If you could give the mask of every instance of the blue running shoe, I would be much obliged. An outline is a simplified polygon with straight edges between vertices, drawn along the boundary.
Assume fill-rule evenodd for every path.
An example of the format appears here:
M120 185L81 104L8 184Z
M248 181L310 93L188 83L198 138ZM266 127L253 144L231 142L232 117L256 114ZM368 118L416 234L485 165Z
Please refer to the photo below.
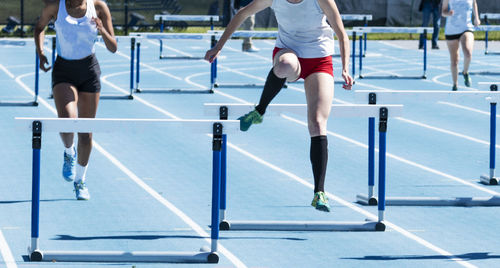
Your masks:
M468 87L472 86L471 85L471 80L473 79L471 79L469 74L467 73L462 73L464 78L464 84Z
M75 179L76 171L76 153L75 151L73 155L70 155L65 152L64 153L64 162L62 172L63 177L66 181L70 182L74 180Z
M76 195L76 199L79 200L89 200L90 198L90 197L87 186L86 185L84 182L74 182L74 190Z

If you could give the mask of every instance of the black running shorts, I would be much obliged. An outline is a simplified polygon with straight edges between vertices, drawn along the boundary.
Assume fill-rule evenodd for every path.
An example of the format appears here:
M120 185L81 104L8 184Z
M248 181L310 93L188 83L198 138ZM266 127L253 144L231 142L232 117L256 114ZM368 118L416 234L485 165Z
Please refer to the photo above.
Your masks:
M52 87L60 83L69 83L76 87L78 92L84 92L95 93L100 92L101 88L100 78L101 72L99 64L94 54L92 54L82 59L76 60L68 60L58 56L54 64L52 74Z

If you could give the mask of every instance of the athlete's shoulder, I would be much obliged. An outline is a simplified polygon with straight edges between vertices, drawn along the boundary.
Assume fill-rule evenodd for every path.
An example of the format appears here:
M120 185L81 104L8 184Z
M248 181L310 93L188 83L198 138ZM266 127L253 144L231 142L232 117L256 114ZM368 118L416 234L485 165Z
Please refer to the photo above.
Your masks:
M105 10L103 9L108 9L108 7L105 1L99 0L94 0L94 6L97 8L95 9Z

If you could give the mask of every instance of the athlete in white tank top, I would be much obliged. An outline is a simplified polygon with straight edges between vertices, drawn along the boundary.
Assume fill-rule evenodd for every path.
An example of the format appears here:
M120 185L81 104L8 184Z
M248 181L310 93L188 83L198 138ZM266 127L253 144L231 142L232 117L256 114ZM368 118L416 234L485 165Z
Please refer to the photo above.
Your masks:
M351 89L353 82L348 70L349 60L349 40L344 28L340 15L334 0L253 0L249 5L239 10L229 24L218 42L213 48L206 52L205 59L211 62L218 56L225 43L244 20L250 16L270 6L275 12L279 27L273 66L267 77L259 103L254 110L239 118L241 131L246 131L251 125L262 122L266 107L279 92L286 80L293 81L300 77L305 79L304 85L307 104L308 127L311 138L310 157L314 180L314 197L311 205L321 211L330 212L330 207L324 191L324 186L328 155L328 145L326 133L326 127L333 99L334 83L331 57L334 49L333 30L338 37L342 62L342 76L345 81L344 89ZM331 26L326 22L327 18Z
M51 19L56 19L57 45L58 57L53 67L52 77L54 101L59 118L75 118L79 116L87 118L94 118L96 114L99 100L100 82L100 68L94 54L94 45L98 31L101 35L108 50L114 53L118 49L114 34L110 11L105 2L98 0L48 0L35 27L34 35L37 52L40 60L40 69L46 72L50 69L43 47L45 34L44 30ZM90 196L85 181L85 176L92 146L92 133L78 133L78 146L73 145L74 133L61 133L61 138L65 147L64 154L63 170L62 174L65 181L72 181L77 200L88 200ZM77 153L74 147L78 148Z
M57 52L62 58L72 60L84 58L94 53L95 49L94 45L96 41L98 31L95 22L91 19L97 18L97 14L95 8L93 0L85 0L87 8L84 16L80 18L74 18L67 13L65 0L60 0L57 19L55 22L55 27L57 35Z
M476 0L443 0L442 15L447 18L445 30L445 36L449 50L451 63L450 66L453 84L452 89L454 91L458 90L458 75L459 49L461 45L464 57L463 71L464 83L466 87L471 87L471 79L468 71L472 57L472 53L474 45L474 39L472 19L472 15L474 15L474 25L476 26L480 25L480 22Z

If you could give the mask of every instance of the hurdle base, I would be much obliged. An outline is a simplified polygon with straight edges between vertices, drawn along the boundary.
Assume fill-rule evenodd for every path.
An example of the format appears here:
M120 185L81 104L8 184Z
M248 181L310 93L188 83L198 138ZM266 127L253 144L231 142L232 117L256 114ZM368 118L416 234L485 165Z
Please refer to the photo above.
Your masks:
M29 102L13 101L0 101L0 106L8 107L17 106L38 106L38 102L33 101Z
M487 175L481 175L480 177L480 181L482 184L489 185L498 185L499 183L499 179L495 177L491 177Z
M143 89L138 88L134 89L135 94L136 93L144 93L161 94L165 93L174 94L191 94L210 93L210 94L214 93L213 89L200 89L202 90L196 89L183 89L179 88L165 89Z
M378 201L376 197L372 196L372 197L365 196L367 195L358 194L356 197L357 203L364 205L374 206L378 205Z
M223 231L297 231L368 231L385 231L385 224L382 222L373 221L357 222L344 222L322 221L309 222L307 221L232 221L227 223L228 229Z
M402 76L396 75L378 76L369 76L359 75L358 77L361 79L409 79L426 79L427 77L426 75L416 76Z
M428 197L386 197L386 206L450 206L461 207L492 206L500 206L500 196L493 196L491 197L462 197L450 198ZM369 200L367 196L359 195L357 197L359 203L363 205L371 205L365 200Z
M133 95L102 95L101 94L100 99L108 99L112 100L125 99L134 100Z
M222 220L219 224L219 229L225 231L230 230L231 228L231 224L226 220Z
M162 60L199 60L204 59L204 57L200 57L184 56L159 56L159 59Z
M30 253L30 261L37 262L45 261L50 262L144 262L167 263L218 263L219 257L216 252L173 252L151 251L134 251L130 252L120 251L41 251L37 250Z

